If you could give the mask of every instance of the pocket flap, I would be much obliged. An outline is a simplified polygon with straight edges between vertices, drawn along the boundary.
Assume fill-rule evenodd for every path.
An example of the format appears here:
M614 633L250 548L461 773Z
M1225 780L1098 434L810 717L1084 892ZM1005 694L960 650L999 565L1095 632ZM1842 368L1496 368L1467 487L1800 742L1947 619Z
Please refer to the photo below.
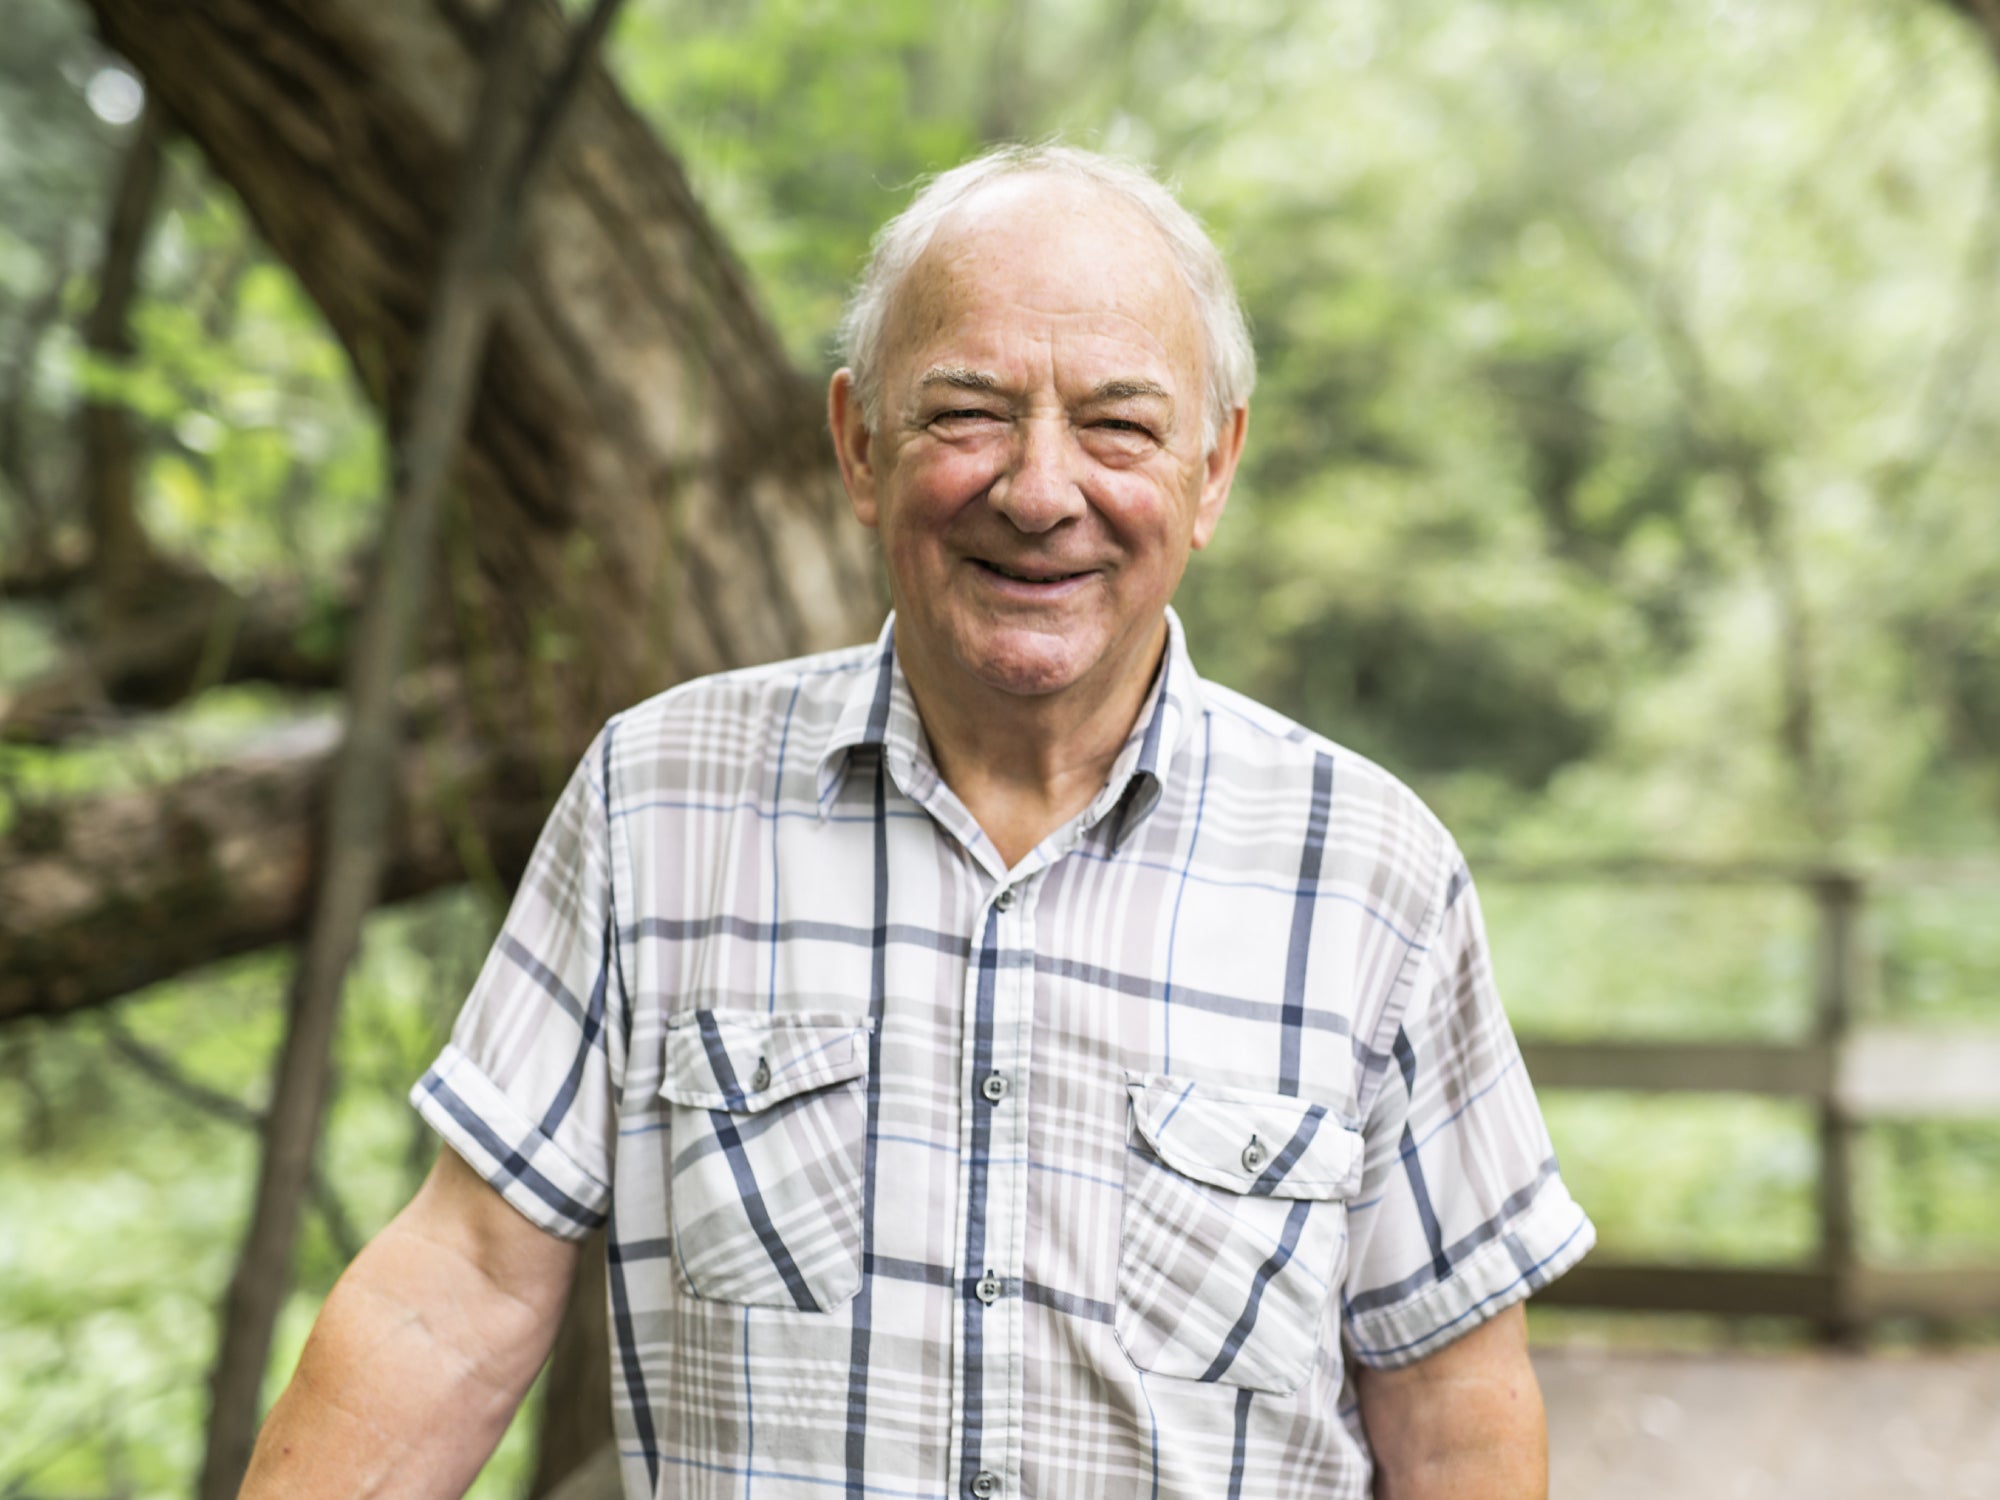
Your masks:
M750 1012L696 1010L668 1018L661 1096L678 1105L752 1113L801 1093L864 1075L868 1064L867 1038L873 1024L867 1017L830 1013L763 1015Z
M1216 1087L1166 1075L1127 1076L1135 1127L1163 1162L1188 1178L1247 1195L1297 1199L1337 1199L1350 1197L1360 1184L1364 1152L1361 1132L1342 1125L1324 1105L1291 1096Z

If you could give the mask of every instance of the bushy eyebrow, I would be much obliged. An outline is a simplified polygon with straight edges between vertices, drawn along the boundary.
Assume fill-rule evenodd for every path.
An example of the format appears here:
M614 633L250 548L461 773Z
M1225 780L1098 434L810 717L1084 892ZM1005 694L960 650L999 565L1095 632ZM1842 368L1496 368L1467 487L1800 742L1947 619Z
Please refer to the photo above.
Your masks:
M933 368L924 375L919 383L919 389L928 389L939 386L997 394L1004 393L1003 384L996 375L962 366L940 365Z
M1151 397L1166 400L1171 406L1173 398L1170 391L1155 381L1142 378L1113 378L1102 383L1091 391L1088 400L1092 402Z

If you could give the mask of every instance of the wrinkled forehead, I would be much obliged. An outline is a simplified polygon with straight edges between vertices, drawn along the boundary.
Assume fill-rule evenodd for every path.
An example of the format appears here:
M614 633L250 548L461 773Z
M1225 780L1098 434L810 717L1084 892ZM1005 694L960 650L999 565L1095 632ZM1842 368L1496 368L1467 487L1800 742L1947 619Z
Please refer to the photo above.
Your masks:
M893 297L886 322L886 364L952 328L1040 317L1097 317L1128 320L1151 331L1176 354L1190 349L1199 360L1200 336L1194 299L1159 228L1135 205L1101 185L1048 173L1023 173L988 184L947 215Z

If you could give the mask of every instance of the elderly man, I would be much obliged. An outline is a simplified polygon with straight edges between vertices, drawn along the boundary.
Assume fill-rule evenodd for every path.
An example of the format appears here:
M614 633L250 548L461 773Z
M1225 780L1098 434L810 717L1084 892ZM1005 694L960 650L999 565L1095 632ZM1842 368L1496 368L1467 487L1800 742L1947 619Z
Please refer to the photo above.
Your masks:
M856 517L879 533L896 610L874 646L689 683L612 720L565 792L451 1043L413 1095L448 1146L420 1195L342 1279L259 1445L249 1494L456 1494L481 1463L546 1354L582 1235L608 1227L616 1426L630 1496L1527 1497L1545 1493L1545 1432L1518 1302L1584 1253L1592 1231L1566 1192L1494 991L1475 896L1452 840L1406 789L1370 763L1197 676L1168 599L1221 517L1245 437L1253 358L1226 271L1197 224L1145 173L1073 149L1009 148L938 177L882 235L847 320L849 363L831 382L830 425Z

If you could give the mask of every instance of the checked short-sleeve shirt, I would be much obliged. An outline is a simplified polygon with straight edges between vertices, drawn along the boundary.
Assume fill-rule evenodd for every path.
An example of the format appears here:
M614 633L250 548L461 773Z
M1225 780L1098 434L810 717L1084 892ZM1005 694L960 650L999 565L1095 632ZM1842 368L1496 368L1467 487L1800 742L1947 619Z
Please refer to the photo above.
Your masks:
M1171 616L1167 654L1132 734L1097 800L1010 870L935 770L886 627L876 645L688 683L613 718L563 794L448 1048L412 1093L427 1120L524 1215L559 1236L608 1227L616 1428L632 1497L1366 1496L1372 1469L1346 1366L1403 1364L1430 1352L1562 1273L1592 1244L1591 1226L1567 1193L1494 987L1475 894L1453 841L1410 792L1372 764L1195 675Z

